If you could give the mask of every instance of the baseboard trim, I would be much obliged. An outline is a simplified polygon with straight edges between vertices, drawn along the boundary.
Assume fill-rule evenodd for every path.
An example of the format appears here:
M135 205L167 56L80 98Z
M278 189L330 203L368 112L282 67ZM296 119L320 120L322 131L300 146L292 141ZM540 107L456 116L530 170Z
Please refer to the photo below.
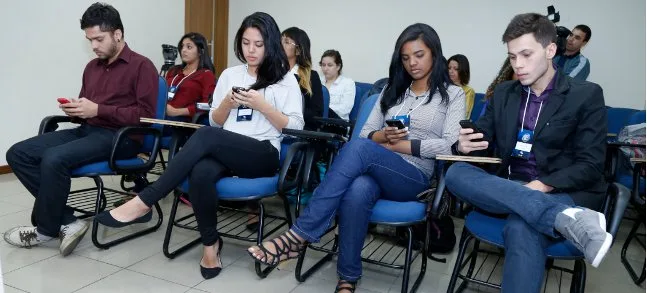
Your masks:
M12 172L12 168L11 170L10 166L6 165L2 165L1 167L0 165L0 175L5 174L13 173Z

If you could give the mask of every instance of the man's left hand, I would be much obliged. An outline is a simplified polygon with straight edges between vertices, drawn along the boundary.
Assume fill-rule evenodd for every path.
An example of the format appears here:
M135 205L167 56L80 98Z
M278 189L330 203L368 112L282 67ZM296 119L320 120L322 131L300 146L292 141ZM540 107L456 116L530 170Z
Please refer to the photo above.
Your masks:
M61 108L68 116L77 117L84 119L92 118L97 116L98 110L98 104L95 103L83 97L78 100L79 101L72 102L65 104L60 105Z
M551 192L554 188L545 184L538 180L534 180L524 185L527 187L534 190L540 191L544 193L547 193Z

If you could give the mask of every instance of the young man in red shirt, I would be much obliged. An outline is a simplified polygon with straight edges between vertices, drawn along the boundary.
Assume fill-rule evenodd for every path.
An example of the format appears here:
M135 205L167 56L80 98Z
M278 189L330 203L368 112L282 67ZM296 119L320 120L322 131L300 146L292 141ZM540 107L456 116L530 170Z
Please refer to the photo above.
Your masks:
M75 128L49 132L17 143L8 150L6 158L15 175L32 195L37 198L33 213L37 226L22 226L13 228L4 233L4 239L10 244L21 247L30 247L60 237L60 250L63 257L71 253L88 229L89 224L76 218L72 209L66 206L70 188L71 170L87 164L109 159L116 130L125 126L138 126L140 117L153 117L158 93L158 79L155 67L149 59L130 50L124 40L124 30L118 11L110 5L95 3L86 10L81 19L81 26L98 58L89 62L85 68L79 97L58 107L81 126ZM126 139L117 149L118 158L134 157L142 146L138 140Z

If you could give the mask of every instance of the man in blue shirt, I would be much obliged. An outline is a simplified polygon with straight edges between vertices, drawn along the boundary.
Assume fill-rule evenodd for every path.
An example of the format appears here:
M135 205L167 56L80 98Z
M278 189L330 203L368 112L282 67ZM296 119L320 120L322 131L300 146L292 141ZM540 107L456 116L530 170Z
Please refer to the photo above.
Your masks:
M553 61L559 68L563 72L567 75L577 80L586 80L590 72L590 60L581 54L581 49L588 44L591 37L591 29L586 25L576 25L567 39L566 48L564 54L560 56L555 56Z

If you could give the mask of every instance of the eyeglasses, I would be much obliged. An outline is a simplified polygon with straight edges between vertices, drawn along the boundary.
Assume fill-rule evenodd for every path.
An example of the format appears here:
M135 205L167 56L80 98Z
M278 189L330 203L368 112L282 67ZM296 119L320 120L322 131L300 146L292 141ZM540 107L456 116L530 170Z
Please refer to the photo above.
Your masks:
M286 38L282 38L282 43L288 45L292 45L296 47L298 46L297 44L293 42Z

